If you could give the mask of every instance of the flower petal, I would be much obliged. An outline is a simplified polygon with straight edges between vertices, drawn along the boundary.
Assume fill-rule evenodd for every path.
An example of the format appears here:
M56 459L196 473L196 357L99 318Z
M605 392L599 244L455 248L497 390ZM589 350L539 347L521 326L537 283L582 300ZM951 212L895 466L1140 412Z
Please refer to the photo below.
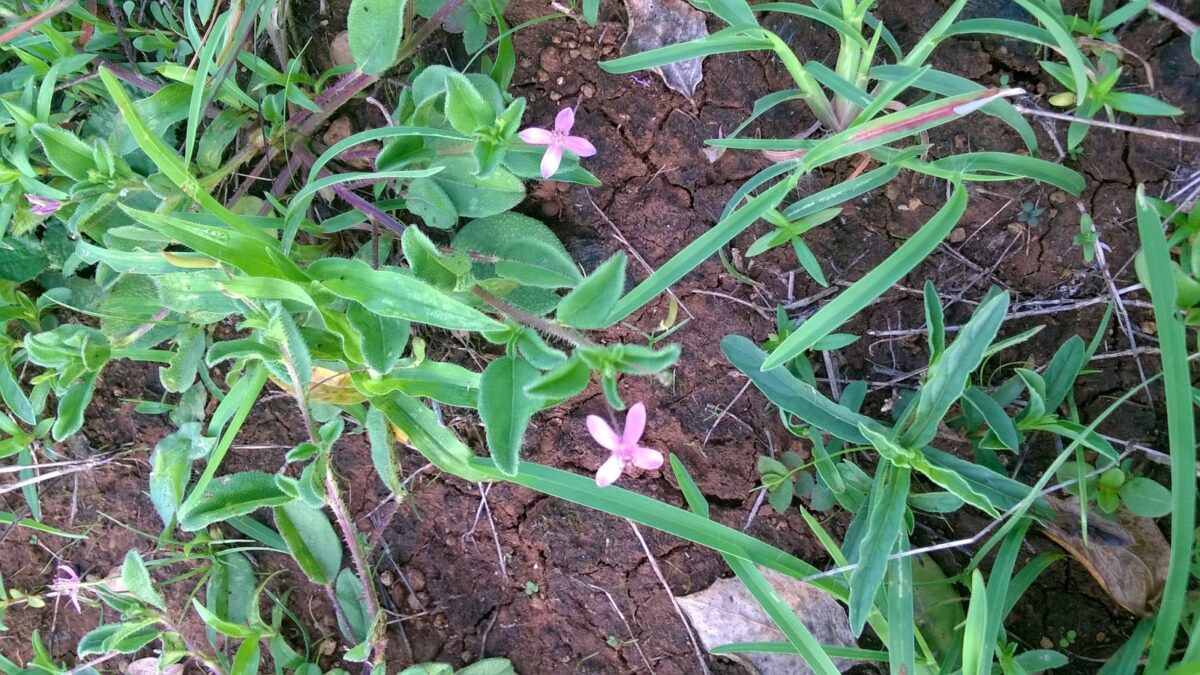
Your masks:
M553 143L554 139L554 133L546 129L533 127L522 130L518 133L518 137L526 143L536 145L549 145Z
M586 425L590 434L597 443L606 449L614 452L620 445L620 440L615 432L605 420L595 415L589 415L586 419Z
M561 163L563 149L561 145L556 143L549 145L542 159L540 167L542 179L548 179L556 173Z
M631 407L626 417L622 437L622 444L628 448L634 448L643 435L646 422L646 412L644 404L640 402Z
M611 455L600 467L596 474L596 482L599 487L605 487L615 482L621 475L624 465L624 461L616 455Z
M634 451L631 462L640 468L647 470L656 470L662 466L664 459L662 453L655 449L638 446Z
M568 133L573 126L575 118L573 108L567 107L559 111L555 120L555 131L564 135Z
M589 157L595 155L597 151L593 144L585 138L574 136L568 136L562 140L562 144L565 148L580 157Z

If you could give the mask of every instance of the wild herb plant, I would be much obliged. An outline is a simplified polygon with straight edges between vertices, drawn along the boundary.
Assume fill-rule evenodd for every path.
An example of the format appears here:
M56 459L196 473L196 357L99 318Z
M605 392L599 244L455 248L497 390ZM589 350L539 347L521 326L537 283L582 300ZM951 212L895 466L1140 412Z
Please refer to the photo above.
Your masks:
M1034 152L1033 131L1005 100L1017 91L992 90L924 65L941 38L989 27L955 21L966 1L959 0L907 54L868 11L871 2L704 3L730 27L706 39L616 61L608 67L627 72L706 54L764 49L778 55L797 87L761 98L747 123L784 100L803 100L828 132L822 139L741 139L746 124L713 146L784 154L740 189L717 225L627 294L623 254L583 275L547 225L510 210L525 197L524 181L539 178L596 184L578 160L595 149L573 132L573 110L529 124L523 99L507 94L516 62L501 3L354 0L347 20L353 64L320 73L288 53L274 1L219 11L211 2L160 4L110 22L81 6L58 6L7 44L0 86L0 347L0 454L29 467L77 431L104 365L117 358L153 363L169 399L142 408L167 414L176 430L152 448L149 493L164 528L152 556L130 551L116 580L84 581L68 566L45 589L0 589L0 611L53 596L108 607L106 622L78 645L81 657L154 649L160 669L188 657L213 672L257 672L265 647L277 669L319 673L310 641L285 637L284 625L302 628L245 554L260 550L289 553L303 573L332 597L345 658L382 671L388 635L373 576L372 545L353 525L332 460L345 434L365 433L378 479L396 501L405 495L395 443L406 443L446 474L471 481L505 480L668 532L718 551L787 638L787 643L726 646L801 654L816 672L836 673L831 654L774 593L756 564L805 580L848 604L856 632L869 625L885 644L893 672L1028 672L1062 663L1057 652L1018 649L1003 632L1004 617L1048 563L1040 557L1015 570L1026 528L1046 512L1041 493L1057 471L1074 473L1077 491L1129 500L1111 472L1094 479L1082 452L1095 452L1101 469L1126 473L1117 451L1095 428L1121 401L1090 423L1082 422L1070 392L1098 344L1069 339L1042 370L1018 368L996 388L975 377L988 357L1030 336L997 340L1009 297L994 290L949 345L937 294L925 289L931 365L922 385L884 422L859 413L866 387L852 383L835 403L816 389L809 354L854 341L833 331L910 271L943 239L965 211L969 182L1033 178L1078 195L1084 184L1076 172L1033 157L979 151L930 160L923 145L892 145L979 110L1007 122ZM661 451L639 445L651 415L639 402L630 407L620 434L598 416L586 423L594 439L612 454L594 478L520 460L522 438L533 414L573 397L596 378L612 408L624 409L620 375L665 377L680 347L661 344L675 327L672 317L644 344L599 344L585 334L628 317L760 218L775 227L753 251L789 244L816 280L826 279L802 235L837 215L837 206L884 184L906 169L951 182L948 204L896 253L798 327L783 316L766 352L739 336L726 337L722 349L814 447L811 468L787 456L761 467L780 511L796 492L856 514L842 544L801 512L840 569L829 572L712 519L701 492L676 456L668 457L689 511L611 485L631 465L649 470L664 463ZM1139 220L1162 347L1172 452L1172 557L1167 592L1158 619L1143 623L1115 661L1137 663L1151 634L1149 666L1164 667L1181 618L1191 619L1189 652L1195 652L1197 608L1187 599L1195 494L1191 389L1180 309L1192 275L1190 219L1171 236L1184 254L1173 264L1149 201L1139 198ZM960 578L971 590L962 631L939 643L915 622L909 537L914 512L951 512L967 505L1000 523ZM222 470L237 436L270 385L293 398L305 435L272 473ZM345 105L389 72L407 79L386 125L324 145L317 133ZM756 11L794 13L833 28L841 44L835 69L801 61L780 38L757 24ZM482 49L490 23L501 35L473 71L413 62L418 46L439 25L462 30L468 49ZM1008 478L1001 461L1039 431L1070 442L1033 487ZM1091 71L1066 49L1058 22L1043 21L1053 42L1062 46L1079 99L1122 109L1111 88L1091 90L1116 69L1103 53ZM801 174L854 155L881 165L821 192L789 201ZM441 405L478 410L491 457L479 457L442 422ZM450 330L493 358L478 372L451 361L444 346ZM23 490L33 519L0 514L23 528L71 537L39 522L35 480ZM943 425L964 437L976 454L974 463L938 448ZM207 624L204 642L188 644L179 628L181 612ZM33 670L64 673L35 636ZM492 659L458 673L511 673L508 663ZM853 451L875 460L875 476L844 457ZM183 561L191 571L165 582L166 567ZM906 106L896 99L912 88L929 93ZM840 650L839 657L879 659L879 652ZM237 338L217 338L220 322L237 325ZM997 552L986 580L978 567L989 551ZM584 0L582 13L594 23L599 3ZM242 50L261 38L275 53ZM875 66L882 44L894 63ZM1098 16L1086 32L1114 21ZM5 673L22 668L0 656Z
M778 162L747 181L732 197L716 226L682 250L615 307L612 319L621 319L644 301L642 291L655 293L674 282L761 218L777 229L754 242L747 253L754 254L789 243L806 272L824 286L827 278L802 235L839 215L839 205L888 183L905 169L950 182L953 189L948 201L904 246L788 336L763 365L770 370L803 353L918 265L952 230L967 207L968 183L1033 179L1077 195L1083 188L1083 178L1073 170L1032 156L987 151L960 153L929 160L927 140L904 148L895 144L978 111L1001 120L1017 132L1031 154L1038 151L1033 129L1006 99L1024 93L1017 88L991 89L926 64L939 42L956 33L956 21L967 0L956 0L906 54L884 25L869 12L872 2L818 0L812 3L772 2L751 6L742 0L716 0L703 6L729 26L702 39L643 52L600 64L608 72L625 73L715 54L763 50L775 56L793 79L796 88L769 94L756 101L751 116L725 137L706 141L717 148L762 151ZM803 17L835 33L840 46L834 69L815 60L803 61L783 39L761 25L755 13L784 13ZM791 138L740 138L743 131L759 116L786 101L801 100L826 134L818 139L807 138L816 127ZM845 180L817 193L794 198L792 194L801 176L833 162L857 156L859 164ZM914 89L922 94L907 105L898 98ZM865 172L871 161L880 166Z
M1150 96L1118 89L1125 72L1124 59L1131 53L1119 44L1116 33L1117 29L1144 12L1151 3L1147 0L1122 3L1109 13L1104 13L1104 1L1094 0L1089 1L1086 17L1068 14L1057 0L1018 0L1018 4L1041 25L1035 25L1011 19L985 18L962 21L949 31L949 35L988 34L1013 38L1032 43L1051 51L1065 60L1066 64L1050 59L1038 61L1041 66L1065 91L1050 98L1052 104L1068 108L1080 119L1068 125L1067 152L1075 152L1090 128L1085 123L1103 111L1111 120L1117 112L1138 116L1174 116L1184 113L1181 109ZM1146 71L1153 87L1153 75Z

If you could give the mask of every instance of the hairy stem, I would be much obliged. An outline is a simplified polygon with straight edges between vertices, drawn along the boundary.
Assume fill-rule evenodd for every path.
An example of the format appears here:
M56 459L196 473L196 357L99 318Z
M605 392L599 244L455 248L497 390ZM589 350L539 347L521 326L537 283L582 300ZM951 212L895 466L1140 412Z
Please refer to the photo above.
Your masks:
M557 338L581 348L598 348L598 345L579 333L532 315L510 305L481 287L475 286L472 290L473 294L486 304L507 317L521 324Z
M363 588L365 607L372 623L367 639L372 641L375 663L383 663L386 655L386 637L383 631L375 628L379 615L379 605L370 568L358 539L357 532L348 508L341 496L335 475L327 463L324 472L326 497L350 554L355 571ZM318 433L309 411L302 383L286 344L280 343L280 348L284 364L292 381L293 395L299 408L311 442L315 445L320 446Z

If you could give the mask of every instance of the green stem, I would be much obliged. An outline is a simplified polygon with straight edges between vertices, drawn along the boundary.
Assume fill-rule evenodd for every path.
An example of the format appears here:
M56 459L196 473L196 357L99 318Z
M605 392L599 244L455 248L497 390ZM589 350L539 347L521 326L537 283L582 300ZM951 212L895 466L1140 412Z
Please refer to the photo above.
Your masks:
M794 80L802 94L802 98L808 105L818 119L830 129L839 129L837 117L834 113L830 101L823 90L784 41L771 31L764 30L763 34L771 42L773 50Z

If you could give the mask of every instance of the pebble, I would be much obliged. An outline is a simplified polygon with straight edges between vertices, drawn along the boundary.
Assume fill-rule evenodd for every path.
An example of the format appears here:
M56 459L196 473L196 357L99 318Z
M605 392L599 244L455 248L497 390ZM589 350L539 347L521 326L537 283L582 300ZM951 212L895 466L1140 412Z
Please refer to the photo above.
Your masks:
M962 228L956 228L949 234L949 241L952 243L960 243L966 240L967 235L966 231Z
M335 36L331 42L329 50L331 60L334 66L354 64L353 58L350 50L347 31L342 31Z

